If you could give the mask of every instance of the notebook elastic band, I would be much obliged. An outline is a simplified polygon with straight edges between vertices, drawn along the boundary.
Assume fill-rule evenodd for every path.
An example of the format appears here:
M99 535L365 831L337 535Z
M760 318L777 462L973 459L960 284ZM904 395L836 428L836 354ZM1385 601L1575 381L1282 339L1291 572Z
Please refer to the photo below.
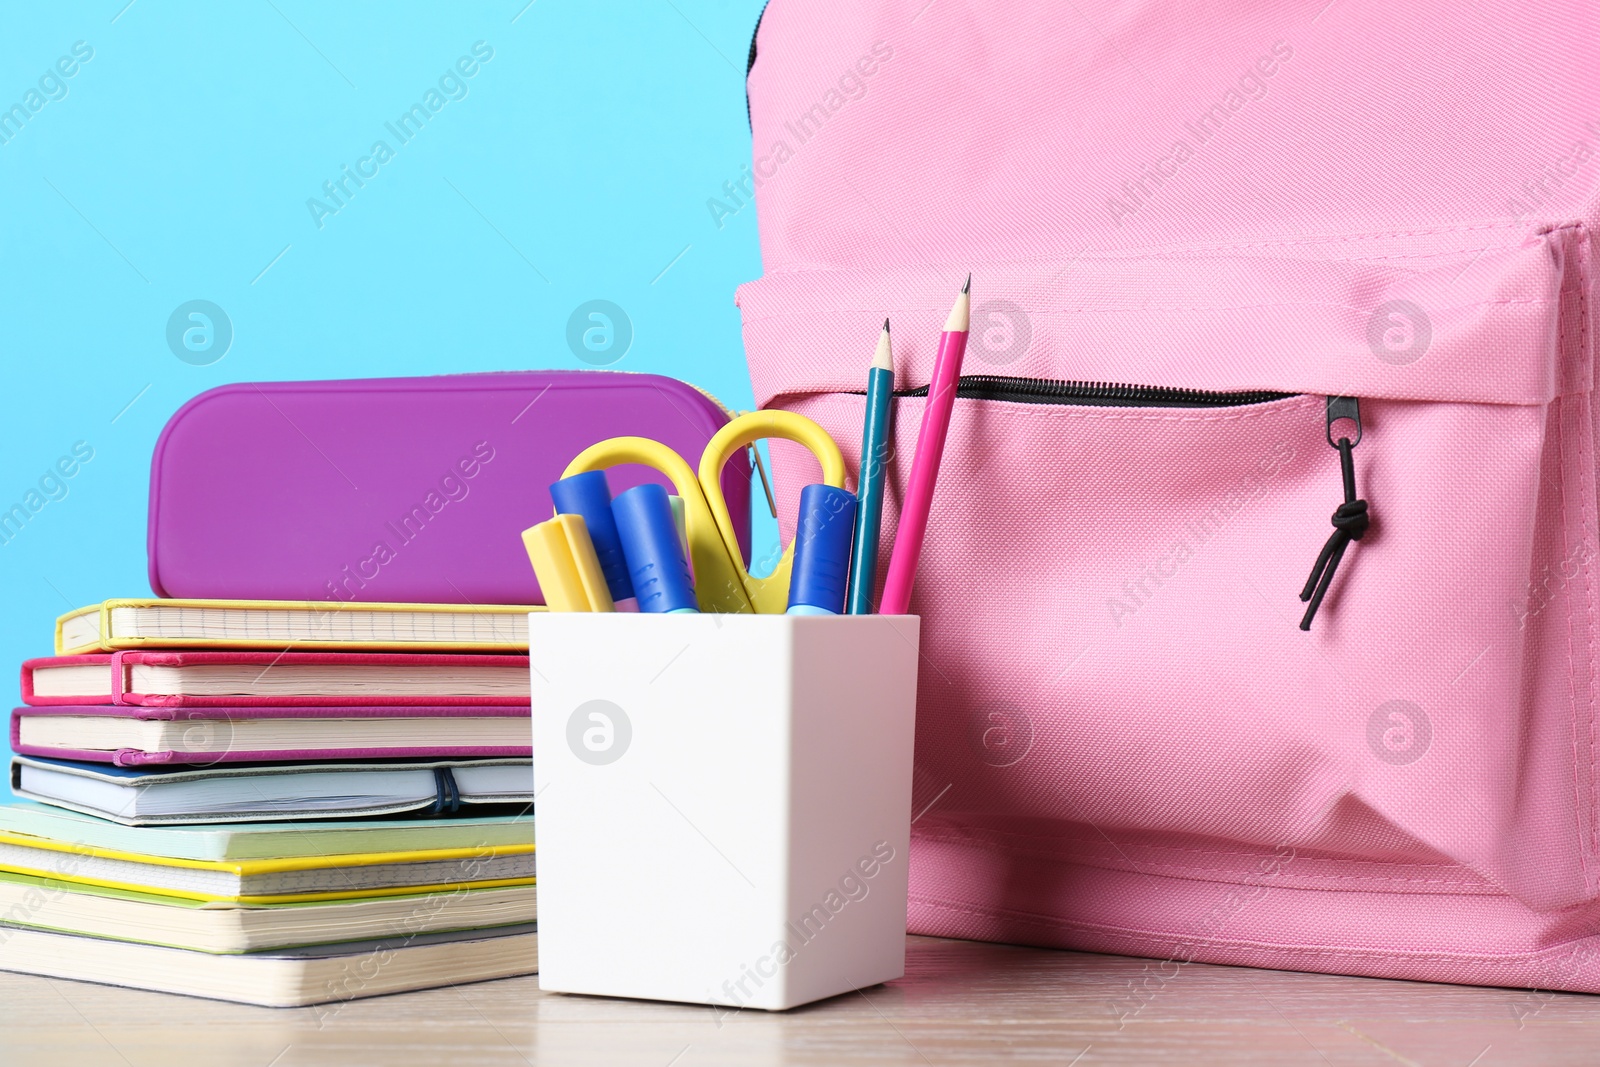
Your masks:
M436 790L436 798L430 814L457 814L460 809L460 793L451 766L434 767Z

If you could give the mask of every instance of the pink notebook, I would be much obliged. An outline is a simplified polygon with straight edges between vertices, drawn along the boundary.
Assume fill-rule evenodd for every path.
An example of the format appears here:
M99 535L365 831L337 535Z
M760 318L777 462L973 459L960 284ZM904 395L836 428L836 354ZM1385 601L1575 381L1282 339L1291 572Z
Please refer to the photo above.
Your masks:
M531 757L531 720L528 708L501 705L341 706L228 706L193 708L78 705L14 708L10 728L11 749L18 754L113 764L128 767L235 762L417 758Z
M155 707L459 706L485 705L529 707L528 657L511 655L266 652L221 651L167 652L124 651L112 653L30 659L22 664L21 688L24 703L37 706L92 705L133 705Z

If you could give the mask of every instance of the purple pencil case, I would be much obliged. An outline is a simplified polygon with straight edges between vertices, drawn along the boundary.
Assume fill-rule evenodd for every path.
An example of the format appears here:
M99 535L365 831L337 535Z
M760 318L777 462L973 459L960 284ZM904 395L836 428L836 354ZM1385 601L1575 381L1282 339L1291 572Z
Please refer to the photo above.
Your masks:
M630 435L655 439L683 455L694 468L709 439L731 416L714 398L683 382L661 376L601 371L526 371L386 379L230 384L197 395L172 416L157 442L152 466L148 540L150 586L157 596L228 599L505 604L543 603L519 533L552 514L548 487L581 450L605 438ZM748 561L750 469L742 452L723 471L722 488ZM614 494L645 481L668 482L646 467L624 466L608 472Z

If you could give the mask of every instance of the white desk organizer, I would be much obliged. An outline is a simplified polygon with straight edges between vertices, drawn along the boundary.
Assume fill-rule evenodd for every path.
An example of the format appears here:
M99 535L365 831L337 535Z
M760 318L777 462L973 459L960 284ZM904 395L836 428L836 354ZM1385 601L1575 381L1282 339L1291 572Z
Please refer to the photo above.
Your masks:
M536 614L530 615L541 989L555 991L781 1010L900 977L904 972L908 854L919 621L915 616Z

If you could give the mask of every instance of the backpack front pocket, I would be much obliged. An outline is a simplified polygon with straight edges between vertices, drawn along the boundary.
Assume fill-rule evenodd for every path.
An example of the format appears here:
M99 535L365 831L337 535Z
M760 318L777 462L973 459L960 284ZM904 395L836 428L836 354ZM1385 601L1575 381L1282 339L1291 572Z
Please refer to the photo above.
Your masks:
M1069 825L1187 842L1199 868L1232 843L1414 864L1454 861L1536 907L1563 907L1595 896L1592 652L1595 612L1595 488L1588 369L1560 328L1562 293L1582 286L1565 236L1553 234L1491 252L1443 254L1434 246L1403 267L1393 246L1341 251L1344 260L1192 255L1076 264L1061 282L1036 265L974 273L974 333L984 328L984 292L1024 319L1031 342L1007 364L986 366L980 336L971 340L912 606L924 619L918 731L919 798L938 796L918 827L986 834L1004 825L1009 849L1062 850ZM768 277L740 292L758 398L819 420L856 463L863 410L859 390L876 322L889 313L897 336L896 455L912 455L937 324L942 274L823 272ZM1308 632L1303 595L1360 501L1363 537L1348 536ZM780 493L792 503L806 473L783 451L775 456ZM1413 316L1411 334L1386 335L1396 308ZM892 491L883 520L886 553L899 514ZM1357 400L1358 432L1329 396Z

